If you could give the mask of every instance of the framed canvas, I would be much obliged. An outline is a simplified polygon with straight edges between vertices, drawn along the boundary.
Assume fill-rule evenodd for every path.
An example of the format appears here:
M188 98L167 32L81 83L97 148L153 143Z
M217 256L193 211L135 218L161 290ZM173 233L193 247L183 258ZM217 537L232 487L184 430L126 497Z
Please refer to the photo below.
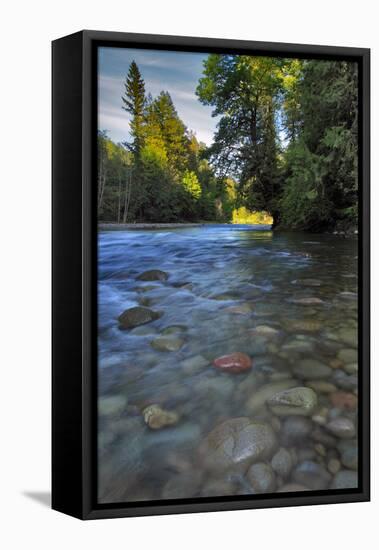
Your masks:
M369 452L369 49L85 31L53 41L53 299L52 508L82 519L364 501L369 500L370 459Z

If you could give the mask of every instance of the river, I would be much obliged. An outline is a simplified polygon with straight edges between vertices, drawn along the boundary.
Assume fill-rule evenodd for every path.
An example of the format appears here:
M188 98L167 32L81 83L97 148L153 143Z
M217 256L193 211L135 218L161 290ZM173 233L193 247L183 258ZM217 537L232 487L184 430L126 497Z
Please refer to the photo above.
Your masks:
M99 231L98 264L98 378L99 404L98 467L98 498L101 503L298 491L353 487L357 485L357 280L357 238L320 234L274 232L264 226L207 225L199 227L169 230ZM118 318L124 311L135 306L147 307L157 313L157 318L148 323L126 330L120 330ZM213 365L216 358L237 352L249 357L253 367L241 373L224 372ZM275 404L271 397L294 388L310 388L306 397L289 394L294 403ZM146 407L158 405L154 412L167 417L167 426L149 426ZM166 272L168 280L144 281L136 278L142 273L153 268ZM252 449L247 437L255 437L258 427L266 449ZM227 454L228 436L235 446L232 458L218 455L220 443ZM244 417L232 426L228 421Z

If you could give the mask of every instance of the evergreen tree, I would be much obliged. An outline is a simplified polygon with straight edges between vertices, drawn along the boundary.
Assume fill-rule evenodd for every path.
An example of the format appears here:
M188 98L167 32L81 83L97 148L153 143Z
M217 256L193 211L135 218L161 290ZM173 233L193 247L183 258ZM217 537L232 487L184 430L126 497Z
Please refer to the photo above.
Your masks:
M122 108L126 111L131 114L130 131L133 141L129 146L130 150L134 153L137 161L143 142L143 129L146 103L145 88L145 84L138 67L134 60L130 65L127 77L124 84L124 94L121 99L123 104Z

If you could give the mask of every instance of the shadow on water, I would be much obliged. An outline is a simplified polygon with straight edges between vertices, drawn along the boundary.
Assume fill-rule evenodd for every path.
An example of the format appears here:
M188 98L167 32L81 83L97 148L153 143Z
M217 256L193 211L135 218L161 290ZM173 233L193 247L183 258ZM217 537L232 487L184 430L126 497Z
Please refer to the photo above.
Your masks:
M46 491L25 491L21 494L26 497L38 503L43 506L51 508L51 493Z

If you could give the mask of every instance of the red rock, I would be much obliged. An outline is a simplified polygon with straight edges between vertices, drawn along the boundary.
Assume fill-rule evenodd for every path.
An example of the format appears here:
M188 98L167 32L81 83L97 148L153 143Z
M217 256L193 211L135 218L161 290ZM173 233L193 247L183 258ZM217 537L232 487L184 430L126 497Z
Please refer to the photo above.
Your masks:
M252 362L251 358L247 355L240 352L236 352L231 354L222 356L217 358L213 361L213 365L221 370L226 372L237 373L243 372L252 369Z
M330 394L329 396L330 400L334 407L341 409L351 410L355 410L357 406L357 398L354 394L342 391L338 391Z

